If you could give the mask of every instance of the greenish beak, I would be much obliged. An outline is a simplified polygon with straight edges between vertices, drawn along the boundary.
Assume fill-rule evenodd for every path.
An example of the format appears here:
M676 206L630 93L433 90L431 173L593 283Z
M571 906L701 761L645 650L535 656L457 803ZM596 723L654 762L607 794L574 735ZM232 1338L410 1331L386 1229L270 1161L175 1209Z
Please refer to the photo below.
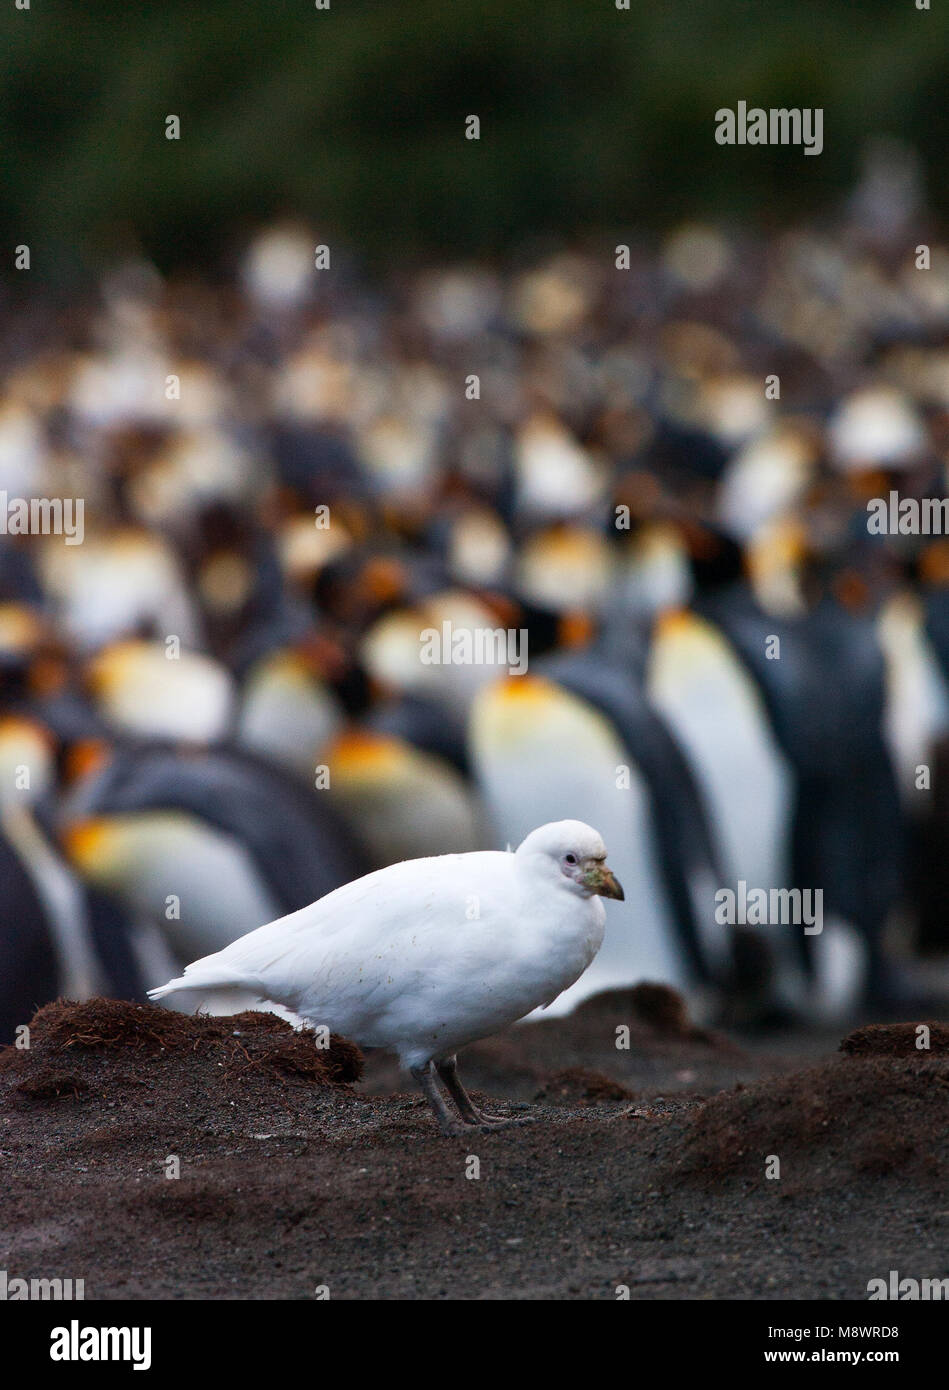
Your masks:
M622 901L626 899L623 888L610 869L603 863L595 862L582 876L581 882L596 894L602 897L615 899Z

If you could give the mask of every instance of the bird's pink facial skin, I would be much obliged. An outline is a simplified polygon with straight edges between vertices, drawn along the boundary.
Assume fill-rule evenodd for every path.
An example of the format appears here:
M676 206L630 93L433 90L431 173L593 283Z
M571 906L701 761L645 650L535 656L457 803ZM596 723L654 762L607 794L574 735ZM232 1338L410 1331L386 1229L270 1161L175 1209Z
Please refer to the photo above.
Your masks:
M565 876L573 880L588 891L599 896L623 901L625 897L622 887L611 870L607 868L604 859L592 857L581 859L575 854L569 853L562 859L562 870Z

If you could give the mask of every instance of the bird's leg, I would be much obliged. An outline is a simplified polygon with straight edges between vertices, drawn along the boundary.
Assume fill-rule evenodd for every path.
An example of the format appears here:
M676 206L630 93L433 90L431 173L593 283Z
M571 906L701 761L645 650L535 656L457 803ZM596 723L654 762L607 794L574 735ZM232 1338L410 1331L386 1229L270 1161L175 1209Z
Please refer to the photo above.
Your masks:
M508 1127L517 1122L509 1118L487 1115L476 1106L461 1082L458 1073L456 1056L452 1055L434 1064L438 1073L456 1104L463 1119L470 1125L493 1127Z
M476 1107L460 1080L457 1068L457 1059L454 1054L435 1063L435 1068L455 1103L463 1120L470 1125L482 1124L490 1121L493 1117L487 1116Z
M458 1136L469 1132L473 1126L471 1122L458 1119L452 1115L437 1085L433 1063L429 1061L422 1066L410 1068L411 1074L423 1091L433 1110L442 1133L448 1136Z

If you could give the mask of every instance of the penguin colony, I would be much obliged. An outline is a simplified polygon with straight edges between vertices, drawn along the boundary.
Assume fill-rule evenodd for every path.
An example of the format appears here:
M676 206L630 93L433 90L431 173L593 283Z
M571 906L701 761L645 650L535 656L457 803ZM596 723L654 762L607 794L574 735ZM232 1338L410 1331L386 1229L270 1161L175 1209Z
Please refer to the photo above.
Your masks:
M3 370L0 411L0 1042L55 994L137 997L193 960L370 872L412 857L514 848L538 825L572 819L598 828L627 901L607 904L606 940L591 969L549 1006L562 1013L595 991L656 979L677 986L704 1015L751 1023L912 1006L941 977L949 952L938 880L949 841L944 775L949 759L949 536L872 533L866 504L876 497L942 498L947 492L949 248L933 246L931 270L917 271L898 216L876 225L856 195L838 228L794 230L770 243L683 227L618 271L609 248L553 256L517 273L472 266L428 270L371 300L354 278L312 271L312 229L274 226L246 247L239 276L201 295L141 264L118 266L64 338L49 308L47 342ZM718 892L745 888L821 890L824 928L719 921ZM17 530L15 499L83 499L83 543Z

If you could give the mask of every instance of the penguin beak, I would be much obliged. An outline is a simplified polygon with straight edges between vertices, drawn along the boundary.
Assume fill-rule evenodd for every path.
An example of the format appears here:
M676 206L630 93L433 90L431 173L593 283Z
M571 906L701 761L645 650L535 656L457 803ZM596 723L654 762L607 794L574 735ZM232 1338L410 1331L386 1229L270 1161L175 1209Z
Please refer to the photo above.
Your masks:
M604 863L594 862L588 870L583 874L582 883L596 894L602 897L625 901L625 895L621 885L613 873Z

